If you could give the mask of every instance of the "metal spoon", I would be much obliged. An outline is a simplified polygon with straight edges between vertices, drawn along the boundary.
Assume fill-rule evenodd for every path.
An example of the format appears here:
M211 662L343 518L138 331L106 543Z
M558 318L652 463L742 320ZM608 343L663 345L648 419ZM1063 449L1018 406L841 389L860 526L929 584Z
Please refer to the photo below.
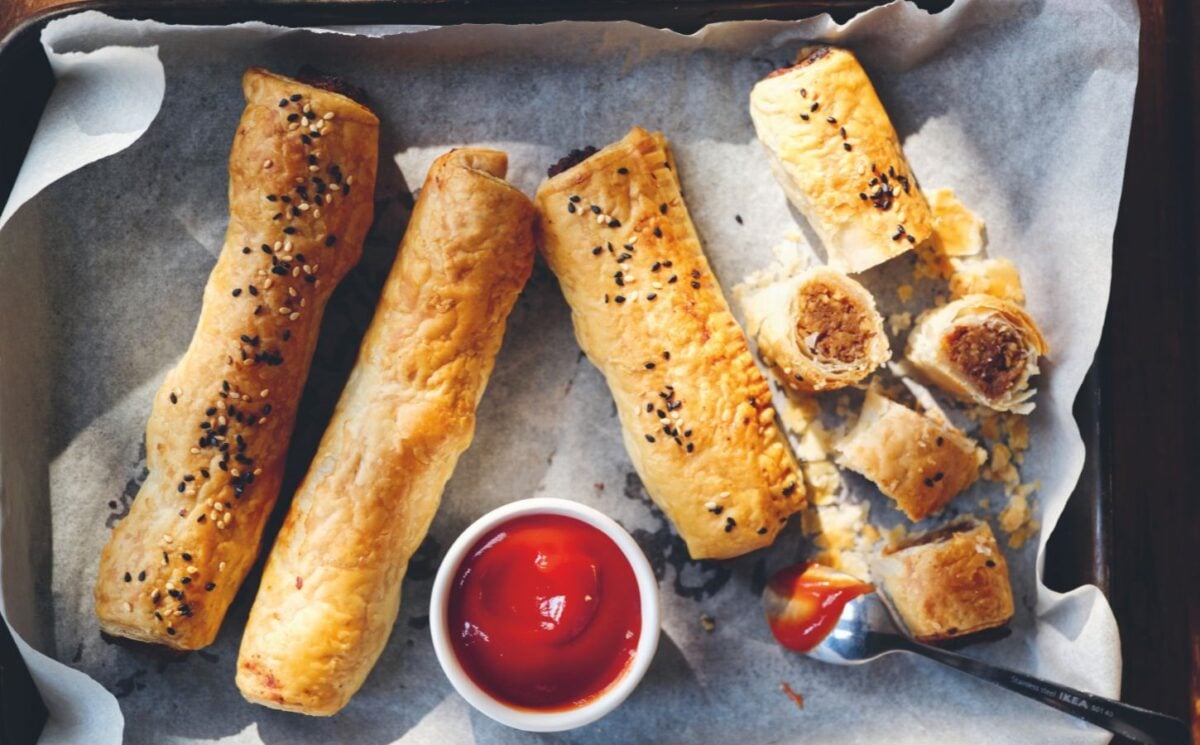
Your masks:
M877 593L867 593L848 602L835 627L808 655L825 662L842 665L861 664L893 652L909 652L924 656L1032 699L1140 743L1155 745L1187 745L1190 741L1189 727L1179 719L1105 698L982 662L950 651L917 642L902 633Z

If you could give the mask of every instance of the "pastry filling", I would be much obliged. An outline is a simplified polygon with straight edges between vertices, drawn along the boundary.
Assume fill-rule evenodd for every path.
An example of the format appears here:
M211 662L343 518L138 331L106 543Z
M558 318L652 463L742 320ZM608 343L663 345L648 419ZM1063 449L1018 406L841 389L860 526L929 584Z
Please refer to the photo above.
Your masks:
M796 318L796 332L801 344L811 351L816 358L823 361L851 364L860 360L865 356L867 346L874 336L868 314L841 290L823 282L813 282L804 286L799 293Z
M949 359L969 378L974 386L990 399L998 398L1016 387L1027 366L1029 353L1023 337L1012 325L994 316L981 323L956 327L945 338L944 342Z
M970 518L956 520L949 524L925 533L912 537L884 550L884 554L890 554L920 546L945 542L955 534L971 532L977 528L978 524Z

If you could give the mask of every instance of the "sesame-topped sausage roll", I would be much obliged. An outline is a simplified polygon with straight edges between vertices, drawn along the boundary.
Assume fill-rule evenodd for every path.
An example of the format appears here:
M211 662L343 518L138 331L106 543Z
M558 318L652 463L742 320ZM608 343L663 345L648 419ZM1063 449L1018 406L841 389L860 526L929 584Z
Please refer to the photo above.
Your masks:
M1014 614L1012 590L1006 560L987 522L965 517L928 533L912 536L901 544L884 550L882 557L872 566L873 574L880 579L884 592L912 635L919 640L928 642L955 638L1007 624Z
M868 478L912 520L917 521L941 511L953 498L977 480L980 466L986 458L986 452L935 410L918 412L884 396L876 386L872 386L865 398L859 418L853 427L837 444L838 464Z
M537 191L540 247L570 306L578 344L604 375L617 405L625 447L650 496L675 524L693 558L729 558L771 544L787 517L805 504L804 485L777 425L768 385L753 360L745 336L732 315L703 252L682 197L671 153L663 136L634 127L625 138L548 178Z
M332 715L342 708L363 683L383 649L399 612L401 586L410 558L424 538L458 458L473 438L476 413L504 334L507 318L532 269L534 207L528 198L506 182L507 156L497 151L467 148L444 154L431 167L353 371L269 557L242 642L236 680L244 696L254 703L314 715Z
M230 153L229 222L225 242L205 289L201 314L190 345L155 397L146 435L148 474L127 516L117 526L102 553L94 594L101 629L108 633L186 650L211 644L234 595L255 560L264 524L277 498L288 445L326 302L347 271L357 263L372 216L379 122L373 113L350 97L253 68L242 78L246 104Z
M1035 322L1024 309L1012 301L985 294L971 294L927 312L918 320L908 339L907 358L936 385L960 398L997 410L1025 414L1033 410L1035 404L1029 400L1037 392L1029 386L1030 379L1039 372L1038 359L1048 353L1048 347Z
M850 51L819 45L802 49L794 66L777 70L756 84L750 95L750 111L759 139L766 148L772 168L794 207L805 216L826 247L830 266L854 274L888 260L929 239L932 229L931 211L913 175L892 124L863 68Z
M890 350L880 314L870 293L860 284L839 271L825 267L816 267L760 290L747 299L745 310L762 359L778 371L786 385L800 392L814 392L841 388L860 382L890 357Z

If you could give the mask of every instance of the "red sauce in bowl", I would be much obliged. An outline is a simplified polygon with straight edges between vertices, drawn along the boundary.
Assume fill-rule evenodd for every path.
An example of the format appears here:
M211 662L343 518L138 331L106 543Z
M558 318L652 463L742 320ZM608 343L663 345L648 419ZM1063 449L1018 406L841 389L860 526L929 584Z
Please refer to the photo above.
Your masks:
M777 641L786 648L799 652L808 652L817 646L835 627L847 603L859 596L874 591L873 585L815 563L788 566L773 575L769 581L764 596L764 607L770 627Z
M641 634L641 600L632 566L615 542L600 530L576 518L551 513L516 517L487 532L468 552L456 572L448 600L447 620L455 655L469 677L488 694L509 705L536 710L564 710L589 703L622 676L632 659Z

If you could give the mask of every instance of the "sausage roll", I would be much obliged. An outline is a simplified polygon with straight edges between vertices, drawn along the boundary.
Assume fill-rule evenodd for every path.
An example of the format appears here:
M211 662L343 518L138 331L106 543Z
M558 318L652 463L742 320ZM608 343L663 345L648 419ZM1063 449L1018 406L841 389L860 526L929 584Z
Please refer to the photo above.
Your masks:
M146 432L148 474L128 515L114 531L102 553L94 594L101 629L107 633L184 649L198 649L212 643L228 607L256 557L264 524L277 498L287 449L326 302L347 271L357 263L372 218L378 132L376 115L350 97L253 68L242 78L246 104L230 153L229 223L223 247L205 288L201 314L190 346L157 393Z
M1015 302L983 294L971 294L925 313L918 320L908 339L907 358L919 371L944 390L965 400L998 410L1024 414L1033 410L1034 404L1029 399L1037 392L1029 386L1031 378L1039 372L1038 359L1048 352L1048 347L1033 319Z
M854 274L888 260L929 239L932 229L931 211L906 160L896 132L865 71L850 51L819 45L801 50L794 66L777 70L756 84L750 96L750 111L758 136L767 151L772 168L794 207L805 216L826 247L830 266Z
M911 537L899 546L888 548L872 568L892 605L911 634L919 640L928 642L958 637L1007 624L1014 614L1013 596L1005 558L987 522L965 517L926 534Z
M805 504L803 483L777 424L769 388L707 262L682 197L672 156L664 136L635 127L624 139L597 152L579 151L580 164L559 163L537 192L540 247L571 308L576 336L582 349L604 375L615 400L628 453L649 494L675 524L693 558L729 558L771 544L787 517Z
M874 386L867 393L858 421L836 445L839 464L868 478L912 520L917 521L941 511L953 498L977 480L980 466L986 459L986 452L934 410L920 413L887 398Z
M789 279L766 287L747 298L745 309L751 331L763 359L778 371L786 385L797 391L812 392L837 389L860 382L890 357L890 350L882 319L869 292L860 284L839 271L825 267L816 267Z
M502 152L467 148L442 155L430 169L354 369L268 559L242 642L235 681L248 701L316 716L336 714L360 687L382 651L398 614L402 582L410 558L424 538L458 458L473 438L476 409L494 365L509 314L531 271L533 260L533 203L504 180L508 159Z

